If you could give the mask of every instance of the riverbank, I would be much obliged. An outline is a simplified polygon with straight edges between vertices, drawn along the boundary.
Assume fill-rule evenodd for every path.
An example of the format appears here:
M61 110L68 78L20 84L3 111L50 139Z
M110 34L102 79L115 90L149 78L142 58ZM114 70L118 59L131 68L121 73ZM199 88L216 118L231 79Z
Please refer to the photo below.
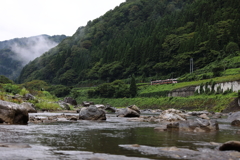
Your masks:
M81 97L77 98L77 100L80 104L82 101L90 101L95 103L96 104L109 104L114 107L124 107L129 106L134 104L136 105L141 109L160 109L164 110L170 108L180 109L192 111L195 110L205 110L217 112L225 111L229 112L236 111L240 110L240 107L238 106L237 99L237 94L236 92L224 95L220 94L209 95L203 94L205 95L200 95L185 97L147 97L125 98L110 98L112 99L104 98L93 98Z

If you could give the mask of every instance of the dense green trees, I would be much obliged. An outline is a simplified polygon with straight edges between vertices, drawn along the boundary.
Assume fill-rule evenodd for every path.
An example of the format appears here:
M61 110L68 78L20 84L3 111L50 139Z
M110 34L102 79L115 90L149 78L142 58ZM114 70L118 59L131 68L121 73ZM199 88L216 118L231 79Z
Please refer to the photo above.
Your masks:
M120 80L116 80L111 83L104 83L100 85L94 90L90 90L88 91L88 95L89 97L93 97L110 98L117 98L130 97L130 91L128 87L124 82Z
M42 56L27 65L23 70L18 82L30 81L34 79L39 79L56 84L72 85L84 81L102 80L100 82L111 82L117 79L127 79L131 75L147 77L151 76L160 79L168 78L172 75L176 77L189 72L189 59L194 58L194 70L199 69L214 61L236 53L239 49L240 41L240 14L239 9L240 5L240 1L232 0L194 0L129 0L100 17L88 23L85 27L80 27L73 36L66 39L58 46Z
M0 75L0 83L7 84L7 83L11 83L12 85L13 81L2 75Z

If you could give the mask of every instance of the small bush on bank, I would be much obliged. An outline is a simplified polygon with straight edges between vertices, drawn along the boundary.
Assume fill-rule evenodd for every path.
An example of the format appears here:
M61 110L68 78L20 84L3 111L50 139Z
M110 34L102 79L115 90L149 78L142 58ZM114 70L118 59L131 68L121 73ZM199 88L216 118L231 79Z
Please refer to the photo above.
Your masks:
M49 111L57 110L61 110L60 106L56 103L48 102L38 102L40 103L36 103L35 105L37 109L44 110L51 110Z
M18 93L23 96L24 96L24 95L29 93L29 92L26 88L22 88L20 92Z

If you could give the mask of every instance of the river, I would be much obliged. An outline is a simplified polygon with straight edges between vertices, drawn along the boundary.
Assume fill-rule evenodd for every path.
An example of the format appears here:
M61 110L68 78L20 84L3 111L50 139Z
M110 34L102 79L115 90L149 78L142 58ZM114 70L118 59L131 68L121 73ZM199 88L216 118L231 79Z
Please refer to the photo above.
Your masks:
M237 134L239 128L231 126L229 122L224 118L218 120L220 130L216 132L206 133L180 132L172 131L158 132L153 129L159 125L155 123L141 122L131 122L124 118L116 117L116 114L107 114L107 121L90 121L80 120L71 122L67 121L63 122L44 123L37 124L31 123L27 125L0 125L0 159L16 159L20 160L33 159L91 159L124 159L128 160L137 159L164 159L168 160L175 159L182 159L184 158L173 157L166 154L157 155L157 154L146 152L146 153L136 150L127 149L123 146L137 144L152 148L161 147L159 148L169 147L173 147L192 150L213 150L213 146L208 144L210 142L223 143L227 141L234 140L240 141L240 134ZM37 113L29 115L47 116L61 114L59 113ZM1 147L1 142L10 145L10 147ZM21 147L21 144L25 145L29 145L29 147Z

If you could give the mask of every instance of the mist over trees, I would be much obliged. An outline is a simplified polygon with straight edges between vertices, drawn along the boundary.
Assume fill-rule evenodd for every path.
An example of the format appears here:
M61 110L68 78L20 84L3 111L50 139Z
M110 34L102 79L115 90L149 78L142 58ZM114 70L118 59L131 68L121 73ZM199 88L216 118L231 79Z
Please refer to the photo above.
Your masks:
M57 35L53 36L45 35L38 35L40 36L36 36L25 38L17 38L0 42L0 75L4 75L9 78L13 80L17 78L19 75L23 67L32 60L33 60L37 57L41 56L44 53L50 49L54 47L63 40L67 36L63 35Z
M194 58L194 69L200 69L218 59L222 59L228 56L235 55L239 51L240 39L240 1L232 0L138 0L129 0L121 4L114 9L109 11L102 16L92 21L89 21L87 25L79 28L73 36L65 39L56 47L34 60L24 67L19 78L20 83L38 79L54 84L73 85L91 81L112 82L118 79L128 79L133 74L137 77L154 77L160 79L171 78L170 76L176 77L189 72L189 59Z

